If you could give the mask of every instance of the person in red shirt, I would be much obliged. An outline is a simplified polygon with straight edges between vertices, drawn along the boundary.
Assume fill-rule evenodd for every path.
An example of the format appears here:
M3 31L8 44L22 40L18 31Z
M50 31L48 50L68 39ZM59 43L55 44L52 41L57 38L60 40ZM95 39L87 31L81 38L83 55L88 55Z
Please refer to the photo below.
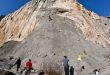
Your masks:
M32 63L30 58L28 62L26 62L26 68L25 66L26 70L25 75L30 75L32 67Z

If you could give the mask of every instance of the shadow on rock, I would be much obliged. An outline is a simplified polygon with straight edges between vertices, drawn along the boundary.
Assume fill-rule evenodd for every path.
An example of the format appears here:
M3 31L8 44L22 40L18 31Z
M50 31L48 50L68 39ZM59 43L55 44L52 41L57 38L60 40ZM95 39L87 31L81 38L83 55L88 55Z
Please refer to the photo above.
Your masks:
M0 70L0 75L17 75L12 72L7 71L3 70Z

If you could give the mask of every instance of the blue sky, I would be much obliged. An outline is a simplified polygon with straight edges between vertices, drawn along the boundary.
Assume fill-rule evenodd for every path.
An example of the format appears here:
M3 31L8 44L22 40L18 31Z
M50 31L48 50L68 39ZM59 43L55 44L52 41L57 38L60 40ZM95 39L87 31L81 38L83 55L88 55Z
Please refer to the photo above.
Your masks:
M0 0L0 15L2 15L10 13L16 10L26 3L26 2L30 0Z
M84 7L92 11L93 11L101 16L106 16L110 15L110 0L78 0L80 3L84 5ZM26 2L30 0L0 0L0 15L5 14L11 13L12 12L16 10L26 3Z
M77 0L82 4L83 4L84 7L92 11L93 11L101 16L108 16L109 15L110 17L110 0Z

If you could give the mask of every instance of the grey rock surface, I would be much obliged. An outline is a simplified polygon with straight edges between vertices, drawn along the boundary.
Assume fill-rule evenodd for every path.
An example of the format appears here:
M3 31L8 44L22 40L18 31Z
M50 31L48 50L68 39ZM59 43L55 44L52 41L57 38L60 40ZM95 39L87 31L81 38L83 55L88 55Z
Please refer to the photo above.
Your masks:
M29 58L32 59L33 65L34 68L38 70L38 71L43 69L46 72L51 70L60 73L61 71L62 75L63 75L63 71L62 60L65 55L69 58L69 62L70 66L74 66L75 70L75 75L87 75L92 74L94 69L100 69L100 71L101 75L109 75L110 63L110 34L110 20L104 17L101 17L94 13L87 10L78 3L76 1L72 3L69 3L72 1L66 0L33 0L28 3L24 6L15 12L6 17L1 21L0 26L4 25L4 26L0 28L1 32L0 36L5 36L0 38L4 39L1 42L0 55L1 57L5 57L14 56L15 58L20 57L22 58L22 67ZM83 71L80 70L83 65L86 67ZM10 21L10 17L14 17L12 21ZM81 61L78 60L79 55L81 57ZM36 73L31 74L34 75L38 73Z

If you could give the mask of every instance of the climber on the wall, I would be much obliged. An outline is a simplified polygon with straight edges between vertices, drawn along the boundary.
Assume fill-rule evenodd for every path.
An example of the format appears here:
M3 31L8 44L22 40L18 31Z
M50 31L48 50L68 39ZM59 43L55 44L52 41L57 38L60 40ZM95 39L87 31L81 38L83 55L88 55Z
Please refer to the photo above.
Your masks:
M32 68L32 62L30 58L28 62L27 61L25 67L26 65L25 69L26 67L25 75L30 75Z
M64 55L63 63L65 74L65 75L69 75L69 63L68 65L69 60L66 55L65 57Z

